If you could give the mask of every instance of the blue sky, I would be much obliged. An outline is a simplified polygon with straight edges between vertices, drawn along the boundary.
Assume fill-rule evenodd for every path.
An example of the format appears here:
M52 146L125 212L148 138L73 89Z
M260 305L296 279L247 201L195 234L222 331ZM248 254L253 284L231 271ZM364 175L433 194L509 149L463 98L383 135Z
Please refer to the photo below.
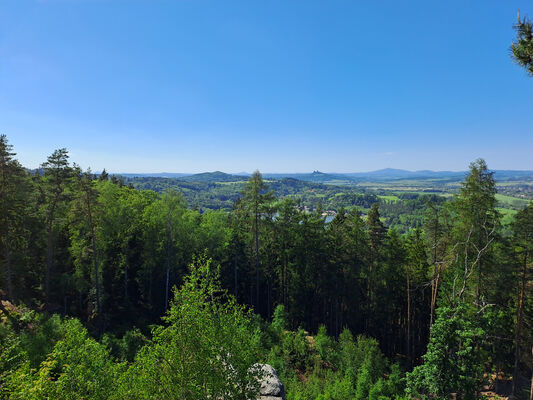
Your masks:
M464 170L475 158L484 157L491 169L533 169L533 80L509 58L517 9L533 17L532 0L377 1L133 0L1 0L0 5L0 132L7 135L24 166L37 167L56 148L67 147L73 160L85 168L122 172L173 172L228 171L299 172L317 170L329 172L367 171L388 167L409 169Z

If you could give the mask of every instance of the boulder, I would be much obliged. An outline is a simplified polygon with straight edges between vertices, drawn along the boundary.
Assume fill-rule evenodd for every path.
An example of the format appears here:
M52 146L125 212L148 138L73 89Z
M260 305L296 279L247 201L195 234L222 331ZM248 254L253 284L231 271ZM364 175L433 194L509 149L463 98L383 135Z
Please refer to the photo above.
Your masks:
M259 372L261 376L260 383L260 390L258 400L285 400L285 394L284 387L277 374L275 370L271 365L265 364L255 364L254 367L259 369Z

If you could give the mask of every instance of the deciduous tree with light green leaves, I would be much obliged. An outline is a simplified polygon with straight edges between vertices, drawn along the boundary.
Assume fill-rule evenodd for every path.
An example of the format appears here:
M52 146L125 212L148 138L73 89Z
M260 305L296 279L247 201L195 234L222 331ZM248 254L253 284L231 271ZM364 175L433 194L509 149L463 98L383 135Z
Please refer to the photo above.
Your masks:
M127 373L121 379L119 391L116 398L125 399L181 399L185 400L208 399L224 399L245 400L254 399L258 391L259 370L252 367L258 360L259 339L249 311L237 304L234 298L221 289L218 276L218 269L208 260L200 258L190 268L190 273L185 279L181 288L175 291L175 295L167 314L164 318L165 325L154 329L152 342L142 349Z

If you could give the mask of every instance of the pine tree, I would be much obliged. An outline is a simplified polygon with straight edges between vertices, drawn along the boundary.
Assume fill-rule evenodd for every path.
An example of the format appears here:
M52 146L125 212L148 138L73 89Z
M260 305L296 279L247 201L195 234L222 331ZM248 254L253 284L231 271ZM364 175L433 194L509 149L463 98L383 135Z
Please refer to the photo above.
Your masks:
M366 223L368 232L369 246L370 253L367 277L367 312L369 313L368 317L373 315L372 309L375 304L376 269L378 268L378 264L381 260L383 253L384 242L386 234L386 228L380 219L379 208L379 203L373 203L367 217ZM367 318L367 323L371 322L372 318Z
M458 196L453 200L457 217L454 227L455 251L454 250L456 273L458 286L452 287L452 297L462 299L470 285L474 287L474 302L479 309L486 300L484 282L486 271L491 265L490 253L494 242L497 238L497 230L500 216L496 208L496 187L493 172L489 171L484 159L479 159L470 164L470 172L463 183ZM470 282L475 275L475 283Z
M63 148L54 151L52 155L48 157L47 161L42 165L43 171L42 191L44 195L44 202L43 207L46 236L46 263L44 287L45 299L46 304L50 303L51 281L55 260L56 240L66 215L65 207L68 201L67 191L67 187L70 183L72 172L68 159L69 158L67 150Z
M431 281L430 319L429 326L431 326L434 320L436 304L443 275L450 238L450 213L447 207L439 207L431 202L427 203L428 208L426 213L424 227L423 227L429 255L429 261L432 266Z
M249 179L242 194L243 196L241 204L244 212L251 226L253 241L253 251L255 262L255 296L251 303L260 309L260 250L259 246L260 240L260 231L263 215L267 207L273 200L272 192L267 192L267 185L265 184L259 171L256 170Z
M87 264L88 276L92 276L92 283L94 290L94 317L98 319L99 328L101 329L101 315L102 311L101 300L101 244L97 236L96 232L98 228L99 211L100 205L98 201L99 194L95 187L90 170L84 173L79 168L75 168L75 182L76 186L75 195L71 211L72 221L70 225L72 242L71 251L78 270L78 275L84 276L83 268L85 263ZM92 268L88 266L92 264Z
M512 56L519 65L525 68L529 75L533 76L533 24L526 16L522 19L520 18L520 14L518 14L517 23L513 26L517 33L516 43L514 41L511 47L512 52Z
M525 347L525 351L533 350L533 344L531 341L531 336L526 332L531 332L531 325L524 329L524 325L527 325L526 313L528 306L531 307L531 286L533 267L533 201L529 206L517 213L514 221L512 225L514 235L512 239L516 256L517 272L516 271L518 285L516 304L516 318L514 343L515 347L515 356L513 376L513 394L517 396L517 387L516 382L519 376L522 347Z
M15 285L15 272L20 264L20 260L23 256L23 250L27 243L25 231L24 220L26 204L29 190L24 169L13 157L17 154L13 152L13 148L8 142L6 135L0 135L0 265L4 265L5 276L0 275L0 279L5 280L5 287L7 290L8 299L12 300L16 299L18 295L17 285Z

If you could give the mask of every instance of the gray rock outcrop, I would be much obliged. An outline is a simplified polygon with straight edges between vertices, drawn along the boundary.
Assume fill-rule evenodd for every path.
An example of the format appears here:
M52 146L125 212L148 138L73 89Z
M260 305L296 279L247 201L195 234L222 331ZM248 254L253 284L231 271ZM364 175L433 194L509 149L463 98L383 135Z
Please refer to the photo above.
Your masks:
M260 390L258 400L285 400L285 394L284 387L275 370L271 365L265 364L255 364L254 367L259 368L260 373L261 377L260 382Z

